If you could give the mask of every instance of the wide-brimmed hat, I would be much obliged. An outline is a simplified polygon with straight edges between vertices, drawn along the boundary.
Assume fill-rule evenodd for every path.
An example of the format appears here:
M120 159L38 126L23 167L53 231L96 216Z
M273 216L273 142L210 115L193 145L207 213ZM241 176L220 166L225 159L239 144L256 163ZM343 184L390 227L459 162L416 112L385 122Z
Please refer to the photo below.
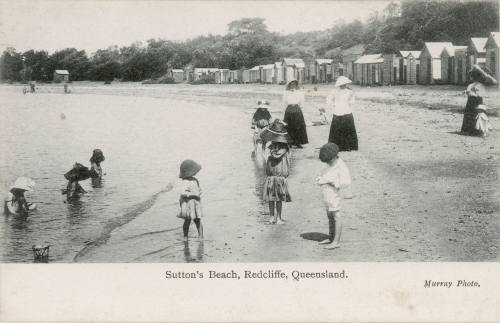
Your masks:
M24 190L28 191L32 191L35 185L35 182L31 179L27 177L18 177L12 186L11 188L14 189Z
M340 87L340 86L352 83L352 81L348 78L344 76L339 76L335 84L335 87Z
M200 171L202 167L199 164L192 160L185 160L181 163L180 167L180 171L179 178L183 178L182 179L194 176L195 175Z
M285 125L278 119L276 119L271 125L262 132L261 137L264 141L268 141L285 143L289 143L292 141L287 131L286 130Z
M480 82L487 82L491 83L496 84L498 83L496 79L492 76L494 74L486 67L482 67L477 64L474 64L470 72L470 76L472 77L480 80Z
M101 149L94 149L93 152L92 156L90 160L90 162L94 162L99 163L105 160L105 158Z
M286 90L288 90L291 84L294 83L295 83L298 88L299 84L298 80L294 79L295 80L292 80L288 82L287 82L286 86Z
M262 99L258 101L258 105L260 106L265 105L269 105L269 102L266 100Z
M334 143L327 143L320 148L319 157L319 158L322 162L326 162L330 161L335 158L336 158L339 152L339 147Z
M85 166L79 163L75 163L73 166L71 170L64 174L64 176L67 180L74 181L80 181L85 180L91 177L91 173L89 169Z

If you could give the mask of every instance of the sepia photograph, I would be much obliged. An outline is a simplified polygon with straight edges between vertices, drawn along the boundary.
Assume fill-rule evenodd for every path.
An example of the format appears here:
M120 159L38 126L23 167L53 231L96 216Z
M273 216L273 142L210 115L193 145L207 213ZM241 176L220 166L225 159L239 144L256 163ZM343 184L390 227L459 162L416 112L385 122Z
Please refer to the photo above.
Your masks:
M36 263L329 262L439 262L498 261L500 257L499 186L499 26L498 1L349 1L297 2L53 1L1 1L1 106L0 187L5 209L0 219L1 263Z

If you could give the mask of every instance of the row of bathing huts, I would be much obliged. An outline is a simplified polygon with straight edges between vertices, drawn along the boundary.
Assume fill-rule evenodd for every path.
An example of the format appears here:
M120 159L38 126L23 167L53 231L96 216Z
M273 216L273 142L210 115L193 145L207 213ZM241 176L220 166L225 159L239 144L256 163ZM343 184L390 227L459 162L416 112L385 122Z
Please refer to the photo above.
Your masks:
M350 78L354 83L362 85L421 84L467 84L467 74L474 64L488 67L496 79L500 80L499 55L499 32L491 32L489 37L479 38L471 38L467 46L456 46L449 42L426 42L423 48L417 51L400 51L396 53L376 54L365 54L365 47L362 43L341 51L340 48L331 50L327 55L341 58L336 59L318 58L305 59L297 58L284 58L275 63L234 70L215 68L200 68L188 67L184 69L173 69L169 71L170 76L177 82L237 83L285 84L291 80L297 80L302 83L328 83L333 81L339 76L344 75Z

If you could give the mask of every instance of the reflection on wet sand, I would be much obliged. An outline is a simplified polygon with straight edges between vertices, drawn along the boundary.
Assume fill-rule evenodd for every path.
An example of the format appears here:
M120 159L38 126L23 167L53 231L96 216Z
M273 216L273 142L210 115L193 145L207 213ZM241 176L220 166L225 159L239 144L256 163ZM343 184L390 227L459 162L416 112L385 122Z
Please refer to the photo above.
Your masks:
M203 241L195 242L191 242L191 244L197 244L196 253L194 257L193 256L191 252L190 246L190 242L188 241L184 241L184 257L186 262L200 262L203 260L204 248L204 243Z

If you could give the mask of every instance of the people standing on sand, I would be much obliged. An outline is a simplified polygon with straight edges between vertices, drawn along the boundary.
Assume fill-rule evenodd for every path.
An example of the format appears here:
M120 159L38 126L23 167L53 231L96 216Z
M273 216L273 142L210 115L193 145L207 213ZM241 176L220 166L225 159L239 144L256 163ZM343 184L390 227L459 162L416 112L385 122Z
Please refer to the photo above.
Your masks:
M257 146L260 144L263 152L265 148L266 142L262 140L261 135L263 129L269 126L272 117L268 110L269 102L266 100L258 100L258 107L254 114L252 118L252 126L254 130L253 141L254 146L254 150L253 155L256 155L259 147Z
M283 121L286 123L286 128L292 141L290 145L294 145L298 148L303 148L302 145L308 143L308 139L305 120L302 111L305 103L304 92L299 89L299 84L297 80L293 80L287 83L285 92L282 100L283 104L286 108Z
M289 175L290 164L289 155L289 144L291 140L285 129L285 125L276 119L272 125L262 133L262 137L271 142L269 147L270 153L266 163L266 178L263 190L263 200L268 202L271 217L270 224L283 224L282 213L282 202L291 202L291 197L288 189L287 178Z
M481 127L481 123L476 127L479 115L482 109L484 112L485 98L487 97L484 85L489 82L495 84L498 82L487 72L482 68L477 65L474 65L469 75L472 82L467 88L465 92L467 99L461 131L464 134L476 136L485 134L483 130L477 128Z
M72 169L63 175L68 181L66 189L62 191L63 196L66 193L67 199L76 198L81 194L87 193L79 183L79 181L85 180L91 177L91 173L89 169L83 165L79 163L75 163Z
M326 101L327 105L332 107L333 114L328 141L334 143L338 146L340 151L352 151L358 150L358 140L353 116L352 111L355 100L354 93L347 85L353 82L345 76L340 76L337 80L335 86L337 90L328 95Z
M33 191L35 184L33 180L29 178L25 177L18 177L12 186L5 201L5 212L10 214L17 215L26 215L30 211L35 209L36 205L33 203L28 203L24 195L28 191Z
M191 220L195 223L198 233L198 238L203 239L203 229L201 221L202 214L201 203L201 197L202 191L198 180L195 176L201 169L201 165L192 160L184 160L181 164L179 178L181 178L180 191L180 197L179 201L180 207L180 211L177 216L178 217L184 219L183 229L184 241L188 241L188 236Z
M340 247L340 240L342 228L340 209L340 200L341 198L339 194L340 189L350 184L351 180L349 171L343 160L338 156L339 148L335 143L327 143L320 148L319 159L328 165L321 175L316 178L316 183L321 186L325 206L329 223L329 238L318 243L323 244L328 244L327 249L334 249Z

